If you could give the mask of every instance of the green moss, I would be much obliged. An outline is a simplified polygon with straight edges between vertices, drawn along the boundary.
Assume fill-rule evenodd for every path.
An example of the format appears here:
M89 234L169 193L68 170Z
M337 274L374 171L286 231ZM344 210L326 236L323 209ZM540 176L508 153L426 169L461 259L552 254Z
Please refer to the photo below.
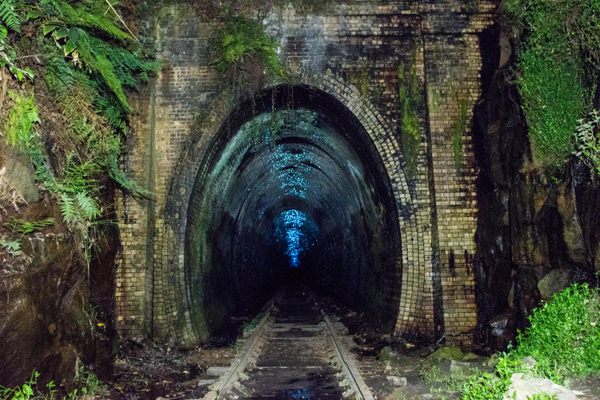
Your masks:
M368 70L365 64L360 64L356 70L352 71L349 75L349 80L351 84L355 86L363 97L367 97L369 95L370 89L372 85Z
M521 71L517 81L522 98L522 105L529 130L532 147L537 161L546 166L558 165L568 158L574 150L574 134L578 121L590 106L590 90L586 88L583 82L583 68L579 59L568 57L558 59L546 49L538 48L529 48L521 53L519 66Z
M312 13L317 14L321 13L325 11L335 3L334 1L330 0L275 0L275 4L280 7L290 4L299 12L303 14L307 14Z
M423 86L421 81L416 74L414 63L415 61L411 60L399 66L397 70L398 86L398 95L400 103L401 123L401 135L403 147L403 151L406 164L406 170L409 177L415 177L417 168L417 159L421 142L421 136L419 112L422 107L423 99Z
M574 152L574 135L578 120L591 110L594 88L598 75L600 60L600 0L565 0L558 3L554 2L530 0L506 0L503 7L505 18L525 38L519 50L517 65L517 83L522 99L523 109L529 130L533 153L536 161L544 167L559 167Z
M463 137L465 133L467 128L468 112L468 106L466 100L457 100L458 108L458 116L455 124L453 130L453 155L456 172L460 172L462 170L463 154Z
M376 102L380 100L383 93L383 89L380 84L372 79L369 73L369 69L367 64L363 62L359 62L358 66L348 74L348 79L351 84L356 87L361 95L362 96L371 100L371 101Z

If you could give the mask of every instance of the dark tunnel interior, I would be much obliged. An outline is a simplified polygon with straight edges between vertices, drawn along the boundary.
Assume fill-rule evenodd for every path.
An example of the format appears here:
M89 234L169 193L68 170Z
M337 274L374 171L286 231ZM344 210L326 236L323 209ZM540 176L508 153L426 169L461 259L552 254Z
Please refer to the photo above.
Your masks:
M186 239L186 279L193 324L201 340L223 333L232 316L253 316L281 285L306 285L316 292L330 297L356 310L366 312L390 331L395 321L400 293L399 281L400 235L395 200L382 162L373 143L355 116L337 100L322 92L303 86L279 86L266 91L243 103L230 115L213 142L198 174L190 202Z

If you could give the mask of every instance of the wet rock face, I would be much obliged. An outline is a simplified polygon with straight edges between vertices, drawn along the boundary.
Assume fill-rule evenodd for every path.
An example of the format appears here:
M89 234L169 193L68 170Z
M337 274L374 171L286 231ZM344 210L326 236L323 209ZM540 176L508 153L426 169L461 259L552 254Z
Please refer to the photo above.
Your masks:
M25 382L35 368L41 373L41 381L46 382L53 379L57 383L73 381L79 360L88 363L95 358L95 349L90 328L90 308L86 305L88 297L88 286L85 268L78 261L75 254L76 248L71 241L60 237L30 239L23 251L32 257L32 261L21 270L2 270L0 289L0 357L2 363L0 370L0 385L12 386Z
M482 78L484 93L475 113L475 145L480 170L478 189L480 211L477 236L478 248L477 265L479 316L482 332L481 339L497 347L503 347L513 336L516 328L524 327L528 315L540 302L573 281L593 280L594 272L599 270L600 214L600 186L584 165L573 161L561 171L553 173L536 168L532 161L525 123L520 109L518 92L505 77L509 75L511 47L506 35L497 28L488 33L483 51L484 63ZM490 323L504 318L508 316L506 328L499 332Z

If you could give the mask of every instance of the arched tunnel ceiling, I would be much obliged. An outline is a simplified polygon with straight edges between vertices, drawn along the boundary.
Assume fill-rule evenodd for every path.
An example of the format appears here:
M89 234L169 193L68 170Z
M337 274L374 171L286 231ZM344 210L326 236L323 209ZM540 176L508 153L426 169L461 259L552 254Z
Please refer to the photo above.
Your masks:
M281 108L274 102L263 112L249 117L243 107L238 115L233 115L204 170L198 177L191 200L186 243L186 269L188 284L188 296L197 315L193 319L200 336L204 337L218 331L232 314L253 310L290 276L290 270L296 270L294 277L353 306L372 308L383 314L391 322L395 318L394 311L382 309L373 293L381 289L382 282L395 273L394 261L399 239L397 220L388 182L382 179L380 161L358 126L330 108L322 110L322 104L305 91L303 99L312 101L309 107L295 107L288 102ZM397 287L393 296L400 295Z
M236 220L251 222L243 213L249 211L255 213L253 217L260 221L272 215L272 210L284 211L290 208L301 208L303 212L326 210L326 216L346 217L358 211L369 190L363 180L364 172L358 157L340 135L332 135L333 128L327 125L319 126L318 114L305 110L297 110L262 114L243 126L239 133L229 145L214 172L226 175L228 170L222 163L229 165L239 165L233 175L221 177L230 180L227 194L229 213L236 216ZM253 136L259 131L272 136L258 141Z

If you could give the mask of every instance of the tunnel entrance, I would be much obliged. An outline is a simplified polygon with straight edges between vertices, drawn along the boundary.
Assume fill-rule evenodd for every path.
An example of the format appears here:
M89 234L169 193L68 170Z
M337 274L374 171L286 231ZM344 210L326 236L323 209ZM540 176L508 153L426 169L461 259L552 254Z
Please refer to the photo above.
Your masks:
M310 87L285 85L271 88L240 104L228 117L213 141L203 160L190 197L185 242L185 275L190 317L196 336L201 340L220 334L234 315L252 315L284 284L305 285L352 308L367 312L392 332L399 308L401 270L398 263L401 246L397 210L388 176L375 146L354 114L332 96Z

